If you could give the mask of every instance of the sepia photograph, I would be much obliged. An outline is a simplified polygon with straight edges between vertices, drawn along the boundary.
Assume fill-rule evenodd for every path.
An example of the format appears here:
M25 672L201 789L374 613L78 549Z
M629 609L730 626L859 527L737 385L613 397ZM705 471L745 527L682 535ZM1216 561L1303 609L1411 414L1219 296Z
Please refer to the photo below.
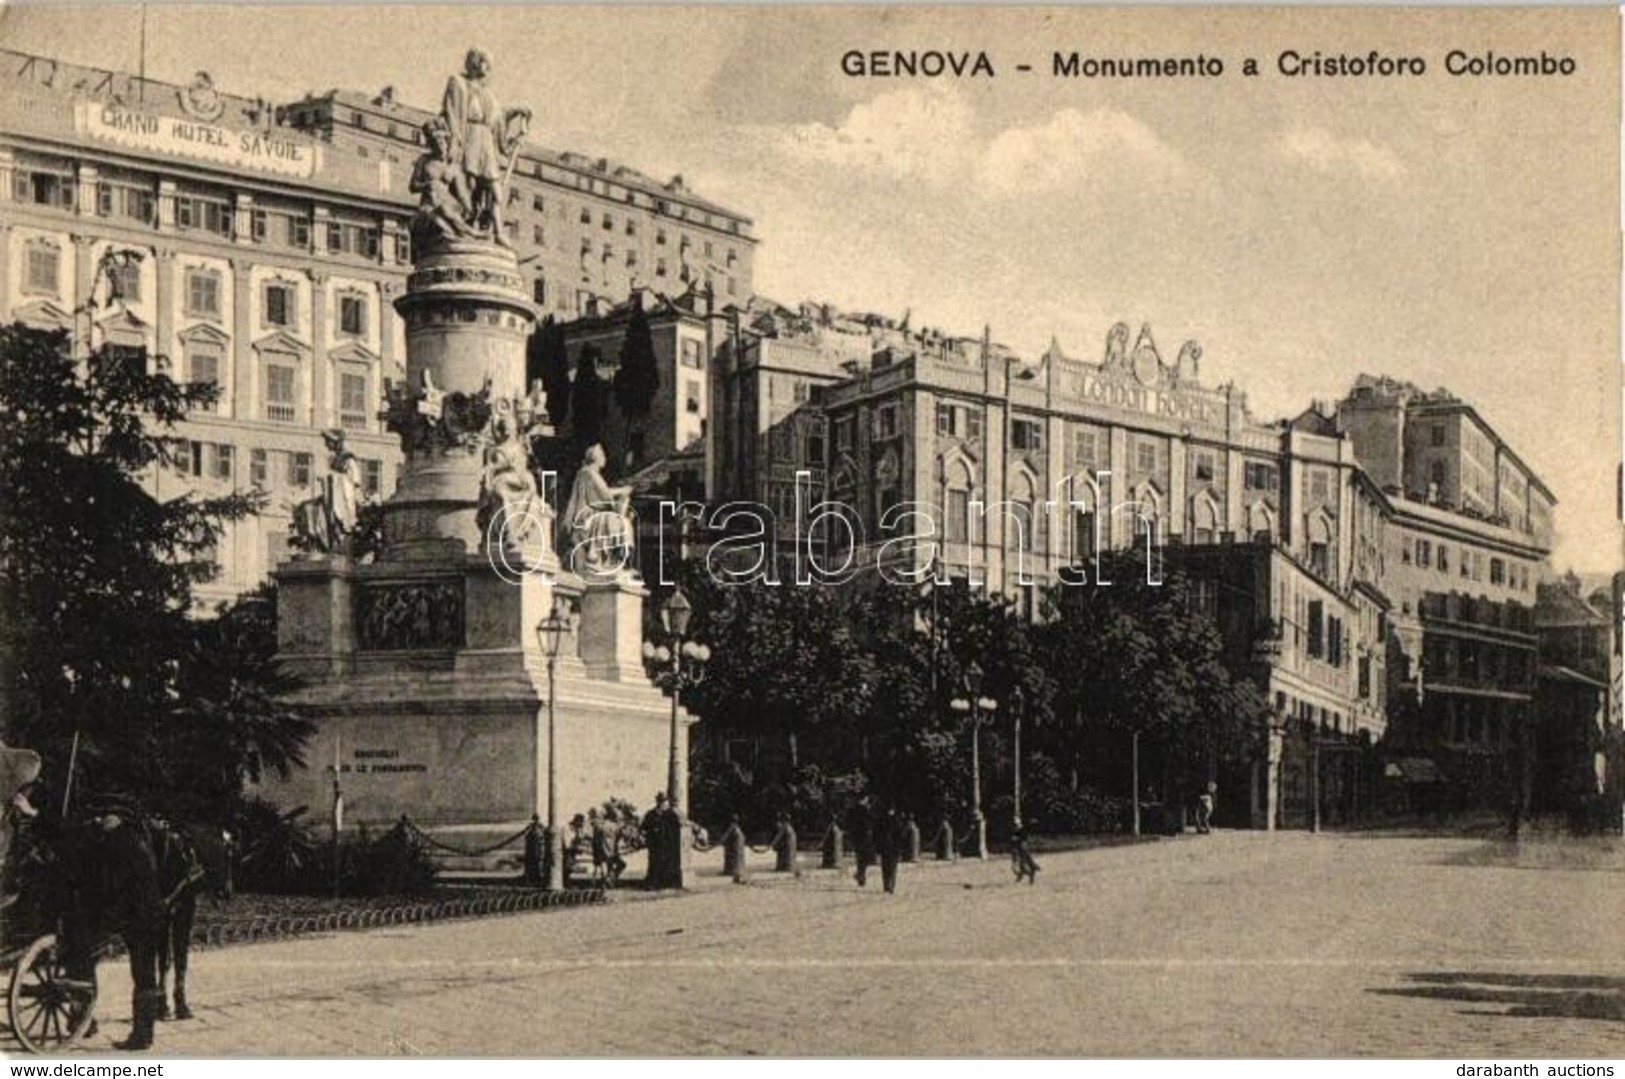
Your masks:
M197 1059L936 1058L1603 1060L1625 1056L1625 531L1622 521L1621 16L1616 8L251 4L25 2L0 12L0 1055L130 1063Z

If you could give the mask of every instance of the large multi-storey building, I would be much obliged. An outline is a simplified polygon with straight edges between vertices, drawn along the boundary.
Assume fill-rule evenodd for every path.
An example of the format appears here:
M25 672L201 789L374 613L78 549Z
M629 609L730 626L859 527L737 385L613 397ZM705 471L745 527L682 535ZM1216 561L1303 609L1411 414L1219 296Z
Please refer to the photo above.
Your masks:
M404 336L391 302L408 269L406 177L277 122L268 103L220 93L202 76L188 87L0 51L0 206L0 317L71 332L79 348L142 346L180 379L216 383L221 392L212 410L195 410L175 431L178 449L173 466L154 470L145 479L157 496L261 487L271 498L262 516L228 527L216 548L219 576L198 591L204 602L226 599L257 584L285 554L291 505L314 494L327 465L321 430L342 427L374 494L389 490L400 455L377 417L385 379L401 377Z
M663 182L604 158L550 150L526 143L515 162L504 215L506 234L526 269L539 314L568 319L592 314L624 301L637 286L670 296L708 287L720 307L750 298L756 242L749 217L704 199L691 190L680 175ZM289 125L372 161L385 162L404 182L424 143L422 126L433 113L396 101L392 88L373 95L339 89L287 105L282 111Z
M1390 498L1382 589L1393 603L1394 656L1389 703L1391 749L1430 758L1449 782L1454 801L1479 804L1504 799L1531 714L1538 660L1533 611L1536 584L1550 552L1554 496L1471 406L1442 390L1429 393L1395 380L1362 377L1338 409L1338 423L1352 440L1361 465Z
M1257 422L1234 385L1208 386L1199 379L1200 348L1189 342L1172 363L1163 360L1148 328L1113 327L1099 364L1068 357L1056 344L1031 364L990 340L946 337L871 318L850 335L861 355L847 356L821 332L818 307L733 335L718 366L720 412L731 450L718 490L764 503L778 523L781 564L796 544L828 545L829 530L808 536L796 514L796 474L812 480L802 499L826 499L848 519L859 569L923 570L934 557L946 573L1016 598L1033 614L1044 585L1084 581L1096 551L1148 543L1188 571L1222 623L1233 664L1265 690L1277 719L1268 767L1250 778L1252 820L1293 824L1359 814L1379 796L1376 742L1446 779L1462 801L1486 798L1493 776L1505 770L1513 725L1527 719L1535 672L1531 582L1549 553L1552 495L1472 408L1445 393L1425 394L1393 380L1362 378L1337 409L1318 406L1285 423Z
M143 346L177 378L218 383L222 394L212 411L195 411L177 430L177 463L146 478L158 496L259 486L270 495L265 513L227 529L215 553L221 573L197 593L204 602L226 599L258 584L286 554L292 506L314 495L327 467L322 431L342 427L373 495L391 492L399 459L397 441L378 420L386 381L403 376L404 332L393 305L412 263L408 226L416 201L407 188L430 112L395 102L389 90L373 97L342 89L287 105L224 93L203 73L185 86L0 49L0 318L73 332L78 347ZM610 162L525 145L516 163L506 222L541 312L569 318L624 297L637 282L678 293L708 281L718 296L749 295L755 242L747 219L696 197L677 177L664 185Z

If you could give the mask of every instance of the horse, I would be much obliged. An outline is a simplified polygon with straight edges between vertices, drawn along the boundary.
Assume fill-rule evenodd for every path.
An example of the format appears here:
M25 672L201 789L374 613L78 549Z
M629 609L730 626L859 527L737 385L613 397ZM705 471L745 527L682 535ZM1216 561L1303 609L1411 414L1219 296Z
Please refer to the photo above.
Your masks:
M70 977L95 983L97 953L109 937L120 936L127 950L134 989L132 1032L119 1048L137 1050L151 1047L156 1020L171 1015L165 986L171 966L175 973L174 1016L190 1018L185 982L191 932L199 896L208 888L218 900L231 895L231 842L222 832L199 825L171 825L161 820L121 814L104 814L55 824L34 838L36 849L44 851L43 910L60 921L64 962Z
M191 936L200 896L207 892L217 904L231 899L234 889L232 874L235 845L229 832L199 824L164 825L154 832L160 879L166 888L164 899L166 908L165 931L158 953L159 1019L168 1019L171 1014L166 986L172 966L174 972L173 995L173 1017L179 1021L193 1018L186 998L186 978Z

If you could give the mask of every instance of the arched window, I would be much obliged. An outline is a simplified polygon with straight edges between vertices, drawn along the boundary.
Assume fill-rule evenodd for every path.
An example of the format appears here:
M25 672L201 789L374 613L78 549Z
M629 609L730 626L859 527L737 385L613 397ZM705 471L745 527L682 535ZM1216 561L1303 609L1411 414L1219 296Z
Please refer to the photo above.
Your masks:
M973 497L973 480L969 464L962 459L946 463L943 508L944 517L943 533L949 543L969 543L973 530L971 524L970 503ZM974 531L979 534L979 527Z
M1322 511L1310 516L1307 529L1308 545L1308 559L1310 570L1323 579L1330 579L1335 571L1332 542L1332 523Z
M1143 483L1135 488L1132 501L1125 509L1130 515L1135 546L1144 541L1154 547L1160 542L1163 533L1162 522L1162 500L1160 492L1153 483Z
M1254 542L1273 543L1275 532L1274 516L1266 503L1258 502L1249 509L1248 520L1249 533Z
M1217 541L1219 528L1219 517L1218 508L1212 496L1204 491L1193 498L1192 513L1192 541L1197 544L1211 544Z

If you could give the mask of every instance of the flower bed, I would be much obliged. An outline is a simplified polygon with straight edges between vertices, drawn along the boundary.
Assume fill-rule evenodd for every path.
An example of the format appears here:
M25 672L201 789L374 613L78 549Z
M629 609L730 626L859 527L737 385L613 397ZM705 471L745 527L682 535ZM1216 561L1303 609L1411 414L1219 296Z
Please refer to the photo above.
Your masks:
M559 892L517 887L441 887L417 896L323 897L241 894L218 906L201 900L192 935L193 947L218 947L305 935L424 923L463 918L486 917L600 903L606 900L600 889L571 889Z

